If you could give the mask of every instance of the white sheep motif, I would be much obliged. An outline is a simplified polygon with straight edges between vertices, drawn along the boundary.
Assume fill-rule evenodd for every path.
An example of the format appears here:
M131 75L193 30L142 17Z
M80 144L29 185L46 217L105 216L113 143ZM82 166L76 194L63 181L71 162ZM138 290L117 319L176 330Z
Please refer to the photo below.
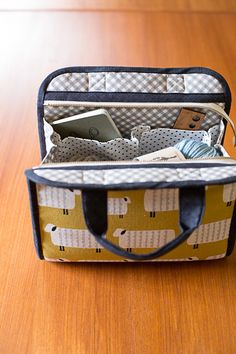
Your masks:
M43 206L61 209L63 210L63 214L68 215L68 211L75 208L75 195L81 195L81 190L75 190L63 188L58 188L47 186L39 185L37 188L38 200L38 205ZM108 215L118 215L121 219L127 213L128 209L128 205L132 201L126 196L122 198L108 198Z
M63 188L58 188L47 186L40 185L37 187L38 203L39 205L49 207L61 209L63 210L63 214L68 215L68 210L71 210L75 208L75 195L81 195L81 191L79 190L75 190Z
M157 248L162 246L169 242L175 238L175 231L173 230L128 230L117 228L113 234L113 236L119 238L119 243L120 247L125 248L131 252L132 248Z
M153 190L149 189L151 190L146 190L144 194L144 207L145 211L149 212L150 217L155 217L156 215L156 211L161 211L178 210L179 206L178 195L179 192L178 189L159 189Z
M198 244L202 244L206 243L215 242L228 238L230 229L231 219L227 219L223 220L206 224L200 225L197 230L193 232L189 238L187 239L187 243L190 245L194 245L194 248L198 248Z
M51 240L54 245L59 246L60 250L63 251L65 247L88 248L92 248L96 249L97 254L98 253L102 252L101 251L102 246L98 244L94 237L88 230L84 229L77 229L61 228L56 226L52 224L47 224L45 228L45 231L50 233L51 235Z
M236 183L231 183L233 184L228 184L224 185L223 190L223 200L226 204L227 202L227 206L231 206L233 201L236 199Z
M108 210L108 215L119 215L120 218L124 218L122 217L127 213L128 209L128 204L131 203L131 199L126 196L122 198L108 198L108 206L107 204Z

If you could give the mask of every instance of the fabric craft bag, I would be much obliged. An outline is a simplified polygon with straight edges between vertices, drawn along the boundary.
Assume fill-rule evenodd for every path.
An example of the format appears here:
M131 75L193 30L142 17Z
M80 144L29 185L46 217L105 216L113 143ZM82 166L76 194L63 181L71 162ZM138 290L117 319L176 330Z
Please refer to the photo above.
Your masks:
M42 162L39 166L26 170L29 193L35 247L40 258L52 261L116 261L141 260L164 261L199 260L221 258L232 253L236 234L236 161L231 158L222 146L227 123L235 130L229 115L231 100L229 87L222 76L208 68L177 68L95 67L72 67L58 70L50 74L41 85L38 98L38 123ZM103 143L93 140L71 137L62 138L54 130L51 122L99 108L106 108L123 136ZM153 162L140 162L133 158L174 145L187 136L219 148L222 153L221 157L192 159L181 161L162 160ZM174 129L177 119L182 125L181 116L184 109L194 114L201 114L205 117L199 130Z

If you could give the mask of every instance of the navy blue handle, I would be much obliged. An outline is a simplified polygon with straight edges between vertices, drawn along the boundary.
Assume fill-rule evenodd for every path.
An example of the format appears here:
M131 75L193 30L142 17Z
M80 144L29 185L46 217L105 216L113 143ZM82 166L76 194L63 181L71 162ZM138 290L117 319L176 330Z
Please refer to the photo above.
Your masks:
M139 261L142 260L151 260L163 256L184 242L201 223L205 208L205 187L187 188L188 187L179 189L179 225L182 232L174 239L160 248L150 253L142 254L131 253L106 239L105 237L107 229L107 191L97 190L82 190L82 197L83 211L86 224L89 230L93 235L98 243L111 252L123 258Z

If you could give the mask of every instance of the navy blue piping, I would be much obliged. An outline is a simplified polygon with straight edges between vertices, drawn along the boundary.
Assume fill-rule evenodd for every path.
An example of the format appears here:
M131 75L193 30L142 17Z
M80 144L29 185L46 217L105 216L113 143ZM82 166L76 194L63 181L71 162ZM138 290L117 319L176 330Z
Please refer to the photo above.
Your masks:
M192 94L182 93L184 94L176 93L142 93L134 92L136 93L118 92L70 92L48 91L45 95L45 100L72 101L76 101L107 102L159 102L205 102L209 103L209 101L217 103L224 102L224 94L218 93L220 94Z
M216 78L221 84L224 90L225 102L225 110L228 115L230 111L231 101L231 93L228 85L226 81L223 76L211 69L202 67L178 68L158 68L136 67L125 67L119 66L115 67L111 66L103 66L99 67L89 66L83 67L66 67L55 71L50 74L45 78L40 87L39 91L37 104L38 118L38 125L40 145L41 155L42 159L45 156L46 152L45 140L43 126L43 104L45 97L46 90L48 85L53 78L64 73L77 72L110 72L108 71L119 72L121 71L126 72L136 72L153 73L178 74L197 73L201 73L210 75Z
M38 204L37 198L36 185L34 182L27 178L28 189L30 202L30 208L32 223L32 224L34 243L38 257L41 259L44 259L42 248L40 233L39 215Z

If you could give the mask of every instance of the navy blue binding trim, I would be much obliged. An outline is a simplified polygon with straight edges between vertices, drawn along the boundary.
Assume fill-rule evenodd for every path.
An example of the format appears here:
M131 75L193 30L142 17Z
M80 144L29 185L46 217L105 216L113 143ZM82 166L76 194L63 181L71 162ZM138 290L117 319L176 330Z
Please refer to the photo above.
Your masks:
M194 94L160 93L142 93L112 92L58 92L48 91L45 95L45 100L70 101L76 101L107 102L159 102L191 102L210 103L208 102L217 103L224 102L225 100L224 94Z
M30 208L32 223L32 224L34 243L38 257L41 259L44 259L42 248L40 233L39 217L38 204L37 199L36 184L31 181L31 180L27 178L27 182L29 195L30 203Z
M231 254L233 251L235 243L236 237L236 202L234 202L234 209L231 221L230 229L229 233L228 244L226 255L227 256L231 255Z
M87 190L82 190L82 203L85 222L89 230L93 235L98 243L102 245L107 250L123 258L139 261L155 259L160 257L168 253L177 247L189 238L193 231L198 228L201 223L205 208L205 190L202 186L201 188L182 188L179 192L179 202L180 206L179 211L179 225L182 232L173 240L156 250L146 254L139 254L131 252L131 253L122 248L105 238L108 224L107 217L107 192L94 190L93 191Z
M47 87L52 79L59 75L64 73L77 72L107 72L111 71L118 72L122 71L125 72L137 72L150 73L177 74L198 73L207 74L212 76L216 78L221 84L224 90L225 102L225 110L227 114L229 114L231 105L231 93L228 85L226 81L223 76L211 69L202 67L178 68L153 68L141 67L103 66L99 67L89 66L83 67L66 67L55 71L50 74L45 78L40 87L39 91L37 104L38 118L38 126L40 145L41 154L41 158L45 157L46 151L45 140L43 126L43 104Z

